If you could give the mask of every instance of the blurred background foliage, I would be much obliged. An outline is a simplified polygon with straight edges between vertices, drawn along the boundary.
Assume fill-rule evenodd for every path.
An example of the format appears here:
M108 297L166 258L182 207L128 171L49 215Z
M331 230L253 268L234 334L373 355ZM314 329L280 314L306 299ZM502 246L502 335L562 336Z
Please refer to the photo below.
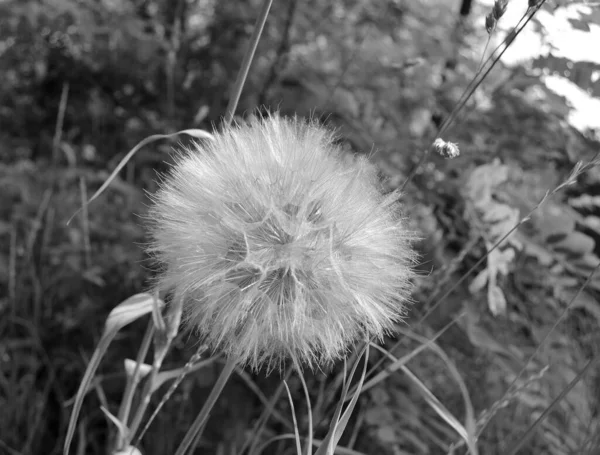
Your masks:
M140 244L146 240L139 215L144 213L146 194L155 190L156 170L162 171L176 142L164 142L142 149L104 195L90 206L88 216L65 222L102 183L128 150L147 135L194 127L210 130L222 117L259 8L258 0L0 0L0 437L0 454L60 454L71 401L109 310L121 300L146 288L150 274ZM565 181L576 161L590 159L599 149L597 129L577 129L566 120L573 107L544 84L543 75L560 74L594 98L600 97L600 65L592 60L573 60L548 53L517 65L497 65L444 139L459 143L462 156L450 161L432 155L406 188L402 203L412 226L421 233L422 272L408 326L428 338L464 310L465 315L438 340L466 382L481 424L494 416L479 440L482 454L499 454L551 404L588 359L597 358L600 347L600 277L595 275L505 401L498 401L600 259L600 172L594 167L546 203L421 323L417 323L437 299L550 190ZM428 147L438 124L447 116L476 71L487 39L482 20L490 6L467 1L275 0L237 113L245 116L258 107L304 116L316 116L336 128L348 152L369 153L390 188L400 186ZM352 427L341 444L363 453L418 454L448 453L458 437L439 419L402 375L396 374L364 394ZM522 453L591 454L600 447L600 369L596 366L552 411ZM80 453L104 453L110 426L98 406L115 407L123 388L123 359L134 355L143 329L134 325L117 341L87 401L78 434ZM263 407L242 379L230 383L201 445L202 453L238 453ZM172 453L216 375L209 367L188 380L153 425L142 445L144 455ZM461 421L464 413L460 392L444 362L428 350L409 363L411 369ZM318 438L325 433L335 400L336 371L309 375ZM569 21L573 27L588 33L600 23L599 9L586 6ZM283 399L277 408L285 418L269 421L264 438L288 431L290 408ZM171 361L178 366L194 347L183 337ZM268 396L279 378L257 376L250 379ZM579 2L553 1L543 7L551 15ZM290 382L299 416L304 410L299 382ZM405 337L397 353L408 352L418 344ZM290 453L287 443L269 446L270 453ZM531 26L543 39L549 31L535 20Z

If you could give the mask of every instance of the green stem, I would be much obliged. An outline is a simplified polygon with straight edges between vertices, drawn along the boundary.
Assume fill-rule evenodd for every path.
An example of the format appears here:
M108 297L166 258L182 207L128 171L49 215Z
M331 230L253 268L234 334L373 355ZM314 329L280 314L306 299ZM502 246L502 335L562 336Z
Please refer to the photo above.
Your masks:
M535 14L545 2L545 0L539 3L534 9L528 9L518 23L513 29L510 35L506 37L502 43L495 49L475 75L452 110L449 116L445 119L436 132L434 139L442 136L448 129L463 109L467 102L480 85L487 77L490 72L495 66L517 37L533 18ZM432 149L431 145L422 155L420 159L410 172L399 190L402 192L431 154ZM502 49L498 55L495 54L501 47ZM487 68L482 75L483 70L487 65Z
M153 363L151 373L150 371L149 376L142 390L141 396L141 400L137 408L130 427L127 437L126 445L130 445L131 442L140 426L145 413L149 405L153 391L155 382L163 360L165 356L161 356Z
M128 421L134 394L137 387L141 379L140 368L146 357L154 332L154 325L152 319L150 319L140 348L136 360L136 366L132 375L128 378L125 390L118 414L118 420L127 426ZM124 447L125 441L120 437L117 446L120 450Z
M192 425L188 430L183 440L176 451L175 455L184 455L192 443L201 436L201 432L204 426L207 421L211 411L215 404L229 378L234 370L236 365L236 358L230 358L227 362L204 405L200 411Z
M244 56L241 67L234 86L232 95L229 101L223 123L226 128L231 125L248 72L251 64L270 9L273 2L273 0L264 0L252 34L250 40L249 48Z
M154 359L149 377L142 391L142 398L135 415L127 436L126 445L130 445L133 438L138 430L154 391L157 377L163 362L171 346L172 342L176 336L181 318L182 311L183 297L174 300L166 316L166 321L156 307L152 319L154 339ZM160 293L157 289L157 299Z

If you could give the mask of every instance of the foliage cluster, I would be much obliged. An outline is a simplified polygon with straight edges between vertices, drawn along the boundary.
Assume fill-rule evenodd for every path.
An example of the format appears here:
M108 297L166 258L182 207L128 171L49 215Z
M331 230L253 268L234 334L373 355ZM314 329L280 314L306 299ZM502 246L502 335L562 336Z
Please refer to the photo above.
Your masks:
M68 226L67 221L135 143L149 134L210 125L221 118L256 15L257 1L129 0L125 1L9 0L0 1L0 237L0 453L60 453L72 399L105 319L115 303L145 288L149 274L139 244L147 242L138 217L148 203L142 189L154 192L154 168L162 169L174 144L166 142L140 152L106 193ZM594 274L584 292L577 292L600 261L600 173L596 167L572 174L576 161L590 161L600 144L564 123L564 101L548 95L535 69L579 68L577 82L597 96L593 62L568 62L550 56L516 69L497 67L480 89L447 139L460 143L461 156L450 162L434 155L416 174L402 199L414 228L421 232L422 272L407 328L428 339L454 321L436 341L447 357L424 349L407 366L460 421L465 413L461 393L447 365L453 365L464 380L480 426L489 423L479 440L482 453L500 453L543 413L600 349L600 276ZM485 34L483 23L455 26L457 6L448 2L286 1L275 2L238 113L263 105L304 116L317 115L336 128L349 152L369 153L392 189L401 185L420 158L438 121L446 117L479 65ZM447 453L460 438L438 418L409 378L396 372L363 393L356 416L341 445L363 453ZM529 453L590 453L599 446L600 368L597 363L553 409L526 446ZM243 373L226 388L200 446L208 453L237 453L252 432L252 426L278 383L277 378ZM124 358L134 358L143 333L136 324L118 338L90 391L77 434L81 453L103 453L110 427L98 404L113 409L122 391ZM212 363L185 381L154 422L142 444L144 454L173 453L214 379L219 366ZM306 377L312 399L316 438L326 432L342 373L339 369ZM281 399L264 431L265 439L291 430L290 405ZM485 259L484 254L557 186L558 190ZM181 337L169 366L180 366L190 355L190 340ZM419 347L419 338L403 336L394 352L398 357ZM298 417L303 415L301 384L292 378L289 382ZM274 454L290 450L287 442L267 448ZM598 16L590 13L574 25L584 27ZM458 280L474 266L474 273L463 282Z

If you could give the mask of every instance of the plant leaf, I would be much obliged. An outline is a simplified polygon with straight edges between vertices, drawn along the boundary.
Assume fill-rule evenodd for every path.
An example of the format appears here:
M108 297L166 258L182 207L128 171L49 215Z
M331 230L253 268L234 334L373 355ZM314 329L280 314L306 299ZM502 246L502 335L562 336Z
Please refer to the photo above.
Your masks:
M124 359L124 367L125 371L128 376L132 376L134 373L137 366L137 361L130 359ZM144 378L151 371L152 367L151 365L144 363L140 363L139 370L140 378Z
M345 381L341 396L335 411L334 416L331 422L329 430L318 449L315 455L333 455L336 447L346 427L351 414L355 406L359 396L362 391L362 385L365 379L368 360L368 349L370 344L366 343L365 347L357 357L347 381ZM353 396L342 416L342 408L351 385L351 381L355 373L363 353L365 357L362 374Z
M70 447L75 431L77 421L83 402L84 397L87 391L95 373L108 347L120 329L139 318L151 312L155 305L156 297L147 293L141 293L128 298L112 310L105 323L104 331L100 340L87 367L83 378L81 382L75 398L75 403L71 415L68 428L63 451L63 455L68 455ZM160 306L164 305L163 301L157 300Z
M143 147L146 145L161 139L168 139L182 134L186 134L201 139L214 139L214 137L208 132L198 129L186 129L170 134L157 134L146 137L130 150L120 162L107 179L88 201L83 204L83 207L79 208L71 217L68 221L67 226L71 222L74 217L82 210L82 208L87 206L101 195L134 155Z

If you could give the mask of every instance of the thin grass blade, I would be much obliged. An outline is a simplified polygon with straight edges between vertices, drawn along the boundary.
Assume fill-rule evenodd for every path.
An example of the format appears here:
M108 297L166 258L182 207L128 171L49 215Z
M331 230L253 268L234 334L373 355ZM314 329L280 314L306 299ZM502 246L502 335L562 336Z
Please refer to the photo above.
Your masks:
M89 363L76 395L74 407L71 414L63 451L64 455L68 455L71 443L76 429L76 425L83 402L85 396L96 371L100 363L110 344L118 332L124 327L139 318L151 312L156 304L155 296L145 293L141 293L133 296L124 301L111 311L106 321L102 336ZM162 306L164 303L160 301L157 303Z
M286 381L283 381L287 394L291 409L294 431L294 439L295 439L297 455L302 455L302 449L300 439L299 431L296 417L294 404L292 396Z
M347 425L350 416L355 406L361 391L361 387L364 381L366 374L368 359L368 355L369 343L366 343L360 354L355 362L347 380L345 380L341 396L337 406L328 432L322 443L319 447L315 455L332 455ZM363 354L365 357L362 374L353 397L342 415L342 409L349 391L350 385Z
M67 226L78 213L101 195L134 155L144 146L156 141L163 139L168 139L182 134L186 134L199 139L208 139L212 140L213 136L209 133L203 130L197 129L186 129L170 134L156 134L145 138L132 148L119 163L107 179L88 201L71 216L67 223Z

